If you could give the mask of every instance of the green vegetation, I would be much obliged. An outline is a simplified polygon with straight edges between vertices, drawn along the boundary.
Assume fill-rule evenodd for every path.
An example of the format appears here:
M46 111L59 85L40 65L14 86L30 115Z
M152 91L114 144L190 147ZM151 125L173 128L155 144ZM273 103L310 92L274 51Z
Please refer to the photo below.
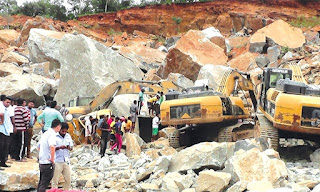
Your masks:
M290 21L290 24L296 27L307 27L305 28L311 27L311 28L315 26L320 25L320 17L315 17L307 18L303 16L298 16L298 18Z
M182 18L180 17L172 17L172 20L178 25L182 22Z
M117 31L119 32L116 31L112 28L111 27L107 33L109 35L122 35L122 32Z

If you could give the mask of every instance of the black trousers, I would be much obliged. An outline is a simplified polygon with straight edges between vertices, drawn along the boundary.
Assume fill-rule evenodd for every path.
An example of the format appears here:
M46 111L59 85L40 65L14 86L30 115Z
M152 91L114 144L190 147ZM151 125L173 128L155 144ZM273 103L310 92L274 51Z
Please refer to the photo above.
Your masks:
M105 133L106 132L102 131L101 140L100 151L100 155L103 156L105 155L105 152L107 147L107 143L110 139L110 134L109 132Z
M24 158L27 146L27 135L26 131L17 131L16 135L15 133L14 135L12 143L13 146L12 157L17 160L22 160L20 159Z
M5 164L5 162L8 156L9 150L8 152L8 148L9 142L8 144L9 138L9 136L7 136L2 133L0 133L0 162L1 164Z
M39 164L40 174L40 178L39 183L37 188L37 192L45 192L47 188L48 187L50 182L53 177L54 173L54 165L52 164Z

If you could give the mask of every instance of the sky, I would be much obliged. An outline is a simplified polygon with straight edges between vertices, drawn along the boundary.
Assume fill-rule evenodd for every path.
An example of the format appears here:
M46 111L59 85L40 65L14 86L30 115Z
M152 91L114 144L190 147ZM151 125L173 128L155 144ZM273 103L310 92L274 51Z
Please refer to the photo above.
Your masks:
M25 2L29 2L33 0L17 0L18 7L19 6L20 6Z

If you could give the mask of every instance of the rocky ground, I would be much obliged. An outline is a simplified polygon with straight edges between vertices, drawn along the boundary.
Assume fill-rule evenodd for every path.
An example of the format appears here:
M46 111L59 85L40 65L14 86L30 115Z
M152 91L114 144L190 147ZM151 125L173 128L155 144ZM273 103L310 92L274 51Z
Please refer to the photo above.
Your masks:
M168 139L163 138L151 143L145 143L137 134L125 134L124 147L119 155L108 150L108 155L102 158L98 155L98 148L89 146L76 146L71 154L72 178L72 187L77 190L90 191L168 191L176 192L183 191L216 191L239 192L243 191L270 192L280 191L297 192L318 192L320 188L320 163L320 149L316 150L311 146L301 145L284 148L279 153L270 148L267 141L259 139L244 140L232 143L203 142L187 148L179 148L175 149L171 147ZM23 190L35 188L37 185L39 174L37 161L34 159L27 162L14 162L11 167L0 173L1 189L12 191ZM36 135L33 139L38 140L40 136ZM59 183L63 185L63 177ZM36 154L36 150L32 150L34 155ZM293 145L294 141L288 141Z

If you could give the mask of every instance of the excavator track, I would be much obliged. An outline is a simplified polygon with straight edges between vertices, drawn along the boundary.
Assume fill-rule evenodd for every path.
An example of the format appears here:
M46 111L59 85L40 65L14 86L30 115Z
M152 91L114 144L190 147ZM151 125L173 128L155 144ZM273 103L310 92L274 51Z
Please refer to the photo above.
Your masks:
M230 142L237 141L242 139L253 138L254 136L254 131L253 126L254 128L254 123L252 122L246 121L244 122L236 123L236 124L224 127L219 130L218 135L218 142Z
M257 114L257 116L259 123L260 137L265 138L266 138L270 139L270 143L272 148L277 151L279 147L279 130L275 128L271 122L262 114Z

